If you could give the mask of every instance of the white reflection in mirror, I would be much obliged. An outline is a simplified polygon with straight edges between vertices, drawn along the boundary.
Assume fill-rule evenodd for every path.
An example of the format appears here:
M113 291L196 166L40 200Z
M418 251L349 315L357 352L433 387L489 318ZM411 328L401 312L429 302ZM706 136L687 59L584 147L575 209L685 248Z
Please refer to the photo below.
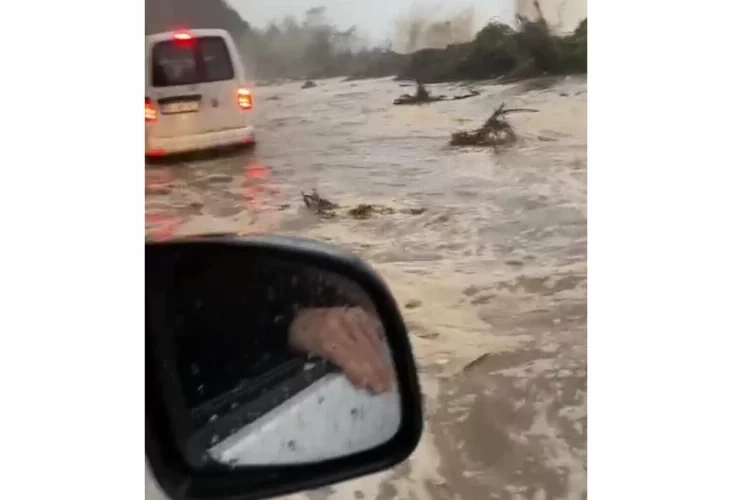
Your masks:
M401 420L399 393L394 389L377 395L355 388L343 374L328 374L305 389L211 449L210 454L216 461L236 465L251 465L307 463L348 455L373 448L388 441L398 430Z
M203 250L181 255L172 268L173 272L164 278L166 322L173 344L174 359L187 412L188 431L184 447L189 460L212 460L235 465L253 465L307 463L349 455L386 443L398 430L401 420L401 406L394 367L383 327L370 298L356 283L341 275L293 262L257 256L242 248L221 247L212 252Z

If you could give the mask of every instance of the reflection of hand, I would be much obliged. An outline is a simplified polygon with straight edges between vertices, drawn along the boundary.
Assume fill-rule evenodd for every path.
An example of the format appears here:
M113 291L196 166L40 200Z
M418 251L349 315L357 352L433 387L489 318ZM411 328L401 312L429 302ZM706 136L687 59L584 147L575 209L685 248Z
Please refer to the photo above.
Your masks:
M291 348L322 357L332 362L341 368L353 384L358 387L365 387L376 393L381 393L390 389L394 378L392 367L384 358L381 340L382 336L382 326L378 320L360 308L333 307L335 308L306 309L299 312L291 325L289 341Z

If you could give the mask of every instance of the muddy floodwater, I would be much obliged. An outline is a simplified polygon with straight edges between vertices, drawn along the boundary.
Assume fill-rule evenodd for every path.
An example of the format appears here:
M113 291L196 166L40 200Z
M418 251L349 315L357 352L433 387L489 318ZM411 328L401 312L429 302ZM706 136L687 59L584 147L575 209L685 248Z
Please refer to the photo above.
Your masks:
M316 238L350 249L371 262L390 284L407 321L418 360L426 405L426 431L418 448L408 461L392 470L287 499L463 499L538 500L586 498L586 322L587 318L586 117L586 80L577 77L560 80L481 86L481 97L421 106L392 106L394 97L414 89L389 80L349 82L334 80L320 82L316 88L301 90L299 83L256 89L259 146L254 154L240 152L228 157L200 158L146 167L146 231L153 239L207 231L272 232ZM508 115L520 139L516 145L498 150L449 148L450 132L478 127L502 101L510 107L531 107L539 112ZM299 191L312 189L343 206L335 218L321 218L304 209ZM345 212L361 203L385 205L393 210L360 221ZM450 94L466 93L459 85L431 86L431 92Z

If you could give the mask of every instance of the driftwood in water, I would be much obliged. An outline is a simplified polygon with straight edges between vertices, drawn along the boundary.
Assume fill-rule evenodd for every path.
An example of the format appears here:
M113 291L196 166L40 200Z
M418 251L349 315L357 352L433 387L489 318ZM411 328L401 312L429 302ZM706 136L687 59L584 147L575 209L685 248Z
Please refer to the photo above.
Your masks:
M461 100L477 96L481 94L482 93L478 91L473 89L470 89L469 94L458 95L451 98L455 101L457 100Z
M327 217L333 217L336 215L335 210L339 208L339 205L321 197L314 188L309 194L301 192L305 206L314 213Z
M339 204L335 203L320 196L316 190L312 189L310 193L301 192L305 207L315 214L329 219L337 216L337 211L342 208ZM383 205L363 203L346 210L346 214L352 218L358 220L364 220L376 215L391 215L396 213L395 209L391 207ZM400 213L411 215L421 215L428 209L424 208L413 208L400 209Z
M316 87L317 85L314 81L308 80L303 84L301 88L303 89L307 89Z
M469 94L458 95L450 98L444 95L434 96L430 95L422 83L417 83L417 91L415 95L403 94L394 101L394 105L418 105L449 100L462 100L480 95L481 92L471 89Z
M446 96L431 96L427 90L421 82L417 82L417 90L414 95L404 94L394 100L394 105L416 105L445 100Z
M516 141L517 137L511 125L506 119L506 114L513 112L536 112L537 110L525 108L516 108L506 109L502 103L492 114L481 127L472 131L461 131L453 133L451 139L450 144L454 146L500 146L510 144Z
M393 208L379 205L365 204L361 204L353 208L348 211L349 215L356 219L361 220L370 218L373 214L389 215L394 214L395 210Z

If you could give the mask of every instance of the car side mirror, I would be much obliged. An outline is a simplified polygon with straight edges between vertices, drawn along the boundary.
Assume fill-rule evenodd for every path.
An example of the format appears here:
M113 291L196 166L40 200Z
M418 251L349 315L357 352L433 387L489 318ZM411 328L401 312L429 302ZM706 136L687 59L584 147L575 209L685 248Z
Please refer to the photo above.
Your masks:
M383 470L401 462L411 454L421 437L423 417L419 382L406 327L388 287L368 264L331 246L296 238L274 237L238 237L217 235L146 244L146 454L152 474L167 496L175 500L259 499L312 489Z

